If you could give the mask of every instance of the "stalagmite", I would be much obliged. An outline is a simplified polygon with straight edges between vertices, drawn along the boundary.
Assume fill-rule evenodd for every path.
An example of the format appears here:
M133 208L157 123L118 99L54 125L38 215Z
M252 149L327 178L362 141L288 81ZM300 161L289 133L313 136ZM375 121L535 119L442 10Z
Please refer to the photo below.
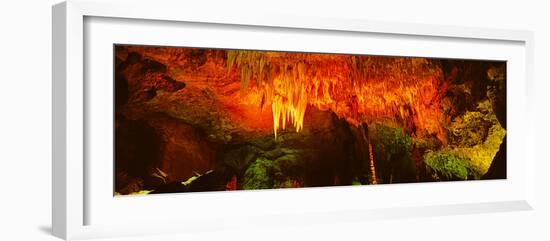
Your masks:
M370 166L372 177L372 185L377 184L376 177L374 162L373 157L373 152L372 145L369 138L368 142L369 156L370 162Z

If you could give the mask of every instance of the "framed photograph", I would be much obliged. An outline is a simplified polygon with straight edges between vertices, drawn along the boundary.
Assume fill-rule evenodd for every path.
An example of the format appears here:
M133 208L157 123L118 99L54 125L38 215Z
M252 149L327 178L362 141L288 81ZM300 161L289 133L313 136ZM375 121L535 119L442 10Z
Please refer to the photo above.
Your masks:
M208 14L207 10L190 8L180 1L135 2L74 0L54 5L53 13L53 234L61 238L70 239L203 231L240 227L340 222L344 221L524 210L532 209L534 172L533 141L529 111L533 42L532 33L527 31L486 29L342 19L324 19L262 14L254 16Z

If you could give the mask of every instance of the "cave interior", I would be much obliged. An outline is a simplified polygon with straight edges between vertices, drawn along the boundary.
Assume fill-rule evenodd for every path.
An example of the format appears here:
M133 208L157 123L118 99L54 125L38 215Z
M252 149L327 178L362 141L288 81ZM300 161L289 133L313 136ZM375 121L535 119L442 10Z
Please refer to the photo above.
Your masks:
M114 195L168 193L362 185L475 180L506 178L506 62L496 61L315 53L126 45L115 45L114 52L115 71L114 76L114 139Z

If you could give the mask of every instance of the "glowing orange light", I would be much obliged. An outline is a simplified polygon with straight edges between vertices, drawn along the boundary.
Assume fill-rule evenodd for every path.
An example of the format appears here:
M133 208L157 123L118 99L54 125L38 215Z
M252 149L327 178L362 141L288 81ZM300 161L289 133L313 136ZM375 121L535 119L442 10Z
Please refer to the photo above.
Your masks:
M274 126L274 135L277 136L277 130L281 127L284 131L287 121L291 123L297 132L303 129L303 122L308 102L304 86L294 86L292 81L277 78L273 81L276 87L273 94L272 100L272 110Z
M403 58L294 53L241 51L228 51L228 69L236 68L241 78L242 101L247 104L259 104L260 108L271 105L273 120L273 131L276 138L281 129L286 129L287 125L291 126L298 132L304 129L304 116L309 105L323 110L329 110L354 125L379 121L392 123L407 128L411 134L421 135L436 135L442 142L446 140L441 123L441 99L445 89L441 71L437 66L423 58Z

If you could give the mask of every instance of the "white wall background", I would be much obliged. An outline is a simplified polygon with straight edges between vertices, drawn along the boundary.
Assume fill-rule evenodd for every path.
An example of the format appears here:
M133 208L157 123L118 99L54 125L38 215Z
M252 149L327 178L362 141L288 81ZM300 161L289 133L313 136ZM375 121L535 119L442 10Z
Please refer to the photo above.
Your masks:
M216 233L198 233L178 236L127 238L117 240L313 240L484 240L550 240L550 182L546 177L550 167L547 153L549 142L550 85L547 74L550 63L550 8L545 1L464 0L446 1L430 0L324 1L273 0L268 2L256 1L219 1L215 3L197 0L190 2L197 7L207 7L212 9L212 14L224 14L229 12L243 14L252 11L273 11L293 15L356 18L361 19L499 28L527 29L535 31L535 87L537 135L537 187L535 211L525 212L454 216L328 225L302 225L290 228L275 228L267 230L226 230ZM51 222L51 45L51 5L59 1L49 0L13 0L4 2L0 8L0 183L0 240L57 240L50 234Z

